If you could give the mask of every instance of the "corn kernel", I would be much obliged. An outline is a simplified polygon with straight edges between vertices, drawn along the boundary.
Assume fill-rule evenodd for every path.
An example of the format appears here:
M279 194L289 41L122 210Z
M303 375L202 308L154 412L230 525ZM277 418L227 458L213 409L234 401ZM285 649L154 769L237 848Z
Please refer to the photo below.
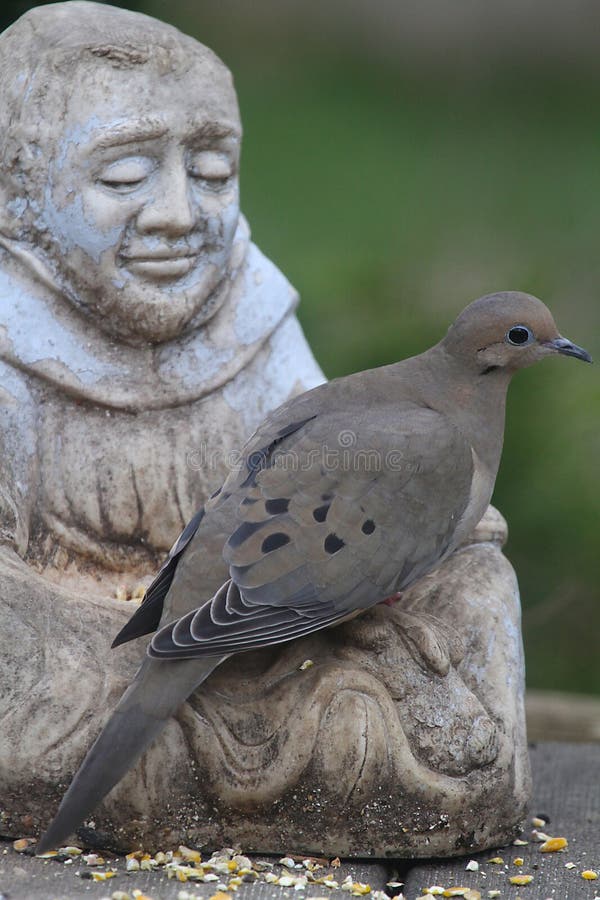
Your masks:
M563 837L552 837L540 845L540 851L545 853L552 852L556 852L565 849L568 845L567 839Z
M516 885L523 886L529 884L533 881L533 875L517 875L509 878L510 883Z

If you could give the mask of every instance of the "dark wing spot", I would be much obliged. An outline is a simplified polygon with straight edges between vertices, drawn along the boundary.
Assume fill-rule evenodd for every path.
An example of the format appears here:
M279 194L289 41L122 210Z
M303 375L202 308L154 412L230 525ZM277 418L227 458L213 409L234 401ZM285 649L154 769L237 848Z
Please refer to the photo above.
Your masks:
M324 542L324 547L325 551L329 554L333 554L337 552L345 546L345 542L334 533L330 533L326 538Z
M315 413L315 415L310 416L305 419L293 422L283 428L278 433L275 442L277 442L299 430L303 426L317 417Z
M325 502L331 502L333 499L333 495L330 493L323 493L321 496L322 501Z
M242 501L242 505L247 506L253 505L258 502L258 498L254 497L245 497Z
M320 523L325 522L330 505L331 504L327 503L323 505L314 509L313 512L313 516L316 521Z
M274 499L270 499L265 502L265 508L266 512L272 515L281 514L287 512L290 501L288 498L276 498Z
M270 447L255 451L249 455L246 461L247 468L249 472L256 471L264 467L268 458Z
M257 475L262 469L266 467L272 448L272 444L266 447L255 451L248 456L246 460L246 465L248 474L245 480L241 483L241 487L253 486L256 482Z
M361 528L362 532L367 535L372 534L375 529L375 524L373 520L368 519L363 522Z
M211 494L209 499L212 499L216 497L221 493L222 487L222 486L215 491Z
M276 532L266 537L261 546L261 551L265 554L276 550L290 542L290 537L286 534L282 532Z
M264 526L265 522L243 522L231 535L228 540L228 543L233 549L239 546L252 535L255 531Z

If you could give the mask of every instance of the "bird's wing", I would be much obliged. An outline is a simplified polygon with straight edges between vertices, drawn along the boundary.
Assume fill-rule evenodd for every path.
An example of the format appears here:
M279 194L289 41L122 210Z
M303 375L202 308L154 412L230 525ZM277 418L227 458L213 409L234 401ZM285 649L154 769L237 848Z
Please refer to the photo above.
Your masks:
M156 631L163 615L165 601L183 553L197 533L206 513L219 508L230 495L230 489L226 485L234 485L238 481L244 482L246 476L238 474L244 471L238 463L224 484L192 518L187 524L174 543L165 561L147 590L140 606L113 640L112 649L133 639ZM267 420L248 442L240 456L240 461L250 459L252 465L256 466L263 462L285 438L301 428L311 417L290 422L281 413L285 410L281 407L279 421Z
M233 506L235 523L222 549L232 577L208 603L160 629L148 651L161 658L235 652L289 640L351 617L396 590L402 589L434 566L451 547L454 531L468 505L473 475L472 450L463 436L445 417L429 409L411 408L398 415L392 407L353 413L353 420L343 411L316 415L269 436L260 433L248 446L215 502ZM194 578L185 553L179 564L187 589Z
M168 556L154 579L146 591L143 602L114 639L111 646L114 648L135 638L154 632L158 627L162 615L165 598L170 588L174 574L183 552L197 531L205 513L203 506L192 518L178 537L170 551Z

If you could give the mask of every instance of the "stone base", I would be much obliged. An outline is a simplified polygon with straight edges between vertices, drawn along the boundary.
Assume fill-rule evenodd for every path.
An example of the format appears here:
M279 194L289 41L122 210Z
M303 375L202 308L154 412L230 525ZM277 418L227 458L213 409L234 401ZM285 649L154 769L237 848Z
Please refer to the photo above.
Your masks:
M467 854L513 840L525 815L531 794L523 709L523 667L516 578L498 545L506 530L498 514L488 513L474 538L391 607L380 605L347 624L280 647L241 655L228 661L181 708L154 745L98 809L80 833L79 843L115 849L165 849L181 843L196 846L240 845L244 851L299 852L331 856L423 857ZM2 634L0 638L0 834L14 837L38 833L49 823L74 772L143 657L144 640L111 652L109 644L130 613L130 605L92 595L80 596L37 575L15 556L4 553L0 559Z

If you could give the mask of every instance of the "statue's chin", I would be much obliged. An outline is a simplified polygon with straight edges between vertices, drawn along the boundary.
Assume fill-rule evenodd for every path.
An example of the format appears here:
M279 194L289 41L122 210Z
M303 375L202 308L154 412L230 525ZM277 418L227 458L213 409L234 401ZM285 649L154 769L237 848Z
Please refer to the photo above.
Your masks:
M120 341L135 345L150 343L163 343L195 330L212 318L227 296L226 279L222 279L214 288L212 281L201 291L168 294L158 291L140 297L124 292L116 297L110 311L104 311L105 297L102 304L97 304L93 296L85 307L79 302L74 304L93 320L102 331Z
M65 300L80 313L92 320L101 331L119 341L135 345L166 342L193 330L205 323L215 314L227 296L225 271L213 262L206 262L193 285L189 286L140 280L117 286L108 281L103 284L91 285L73 275L24 244L11 241L7 247L12 256L22 264L37 281Z
M81 303L73 304L97 325L101 331L117 340L134 346L149 343L158 344L172 340L191 330L208 319L214 310L208 315L203 315L204 308L210 305L211 297L203 298L193 305L184 298L165 297L160 295L152 301L134 300L128 303L125 298L121 298L118 309L113 307L108 314L93 304L93 300L86 307Z

